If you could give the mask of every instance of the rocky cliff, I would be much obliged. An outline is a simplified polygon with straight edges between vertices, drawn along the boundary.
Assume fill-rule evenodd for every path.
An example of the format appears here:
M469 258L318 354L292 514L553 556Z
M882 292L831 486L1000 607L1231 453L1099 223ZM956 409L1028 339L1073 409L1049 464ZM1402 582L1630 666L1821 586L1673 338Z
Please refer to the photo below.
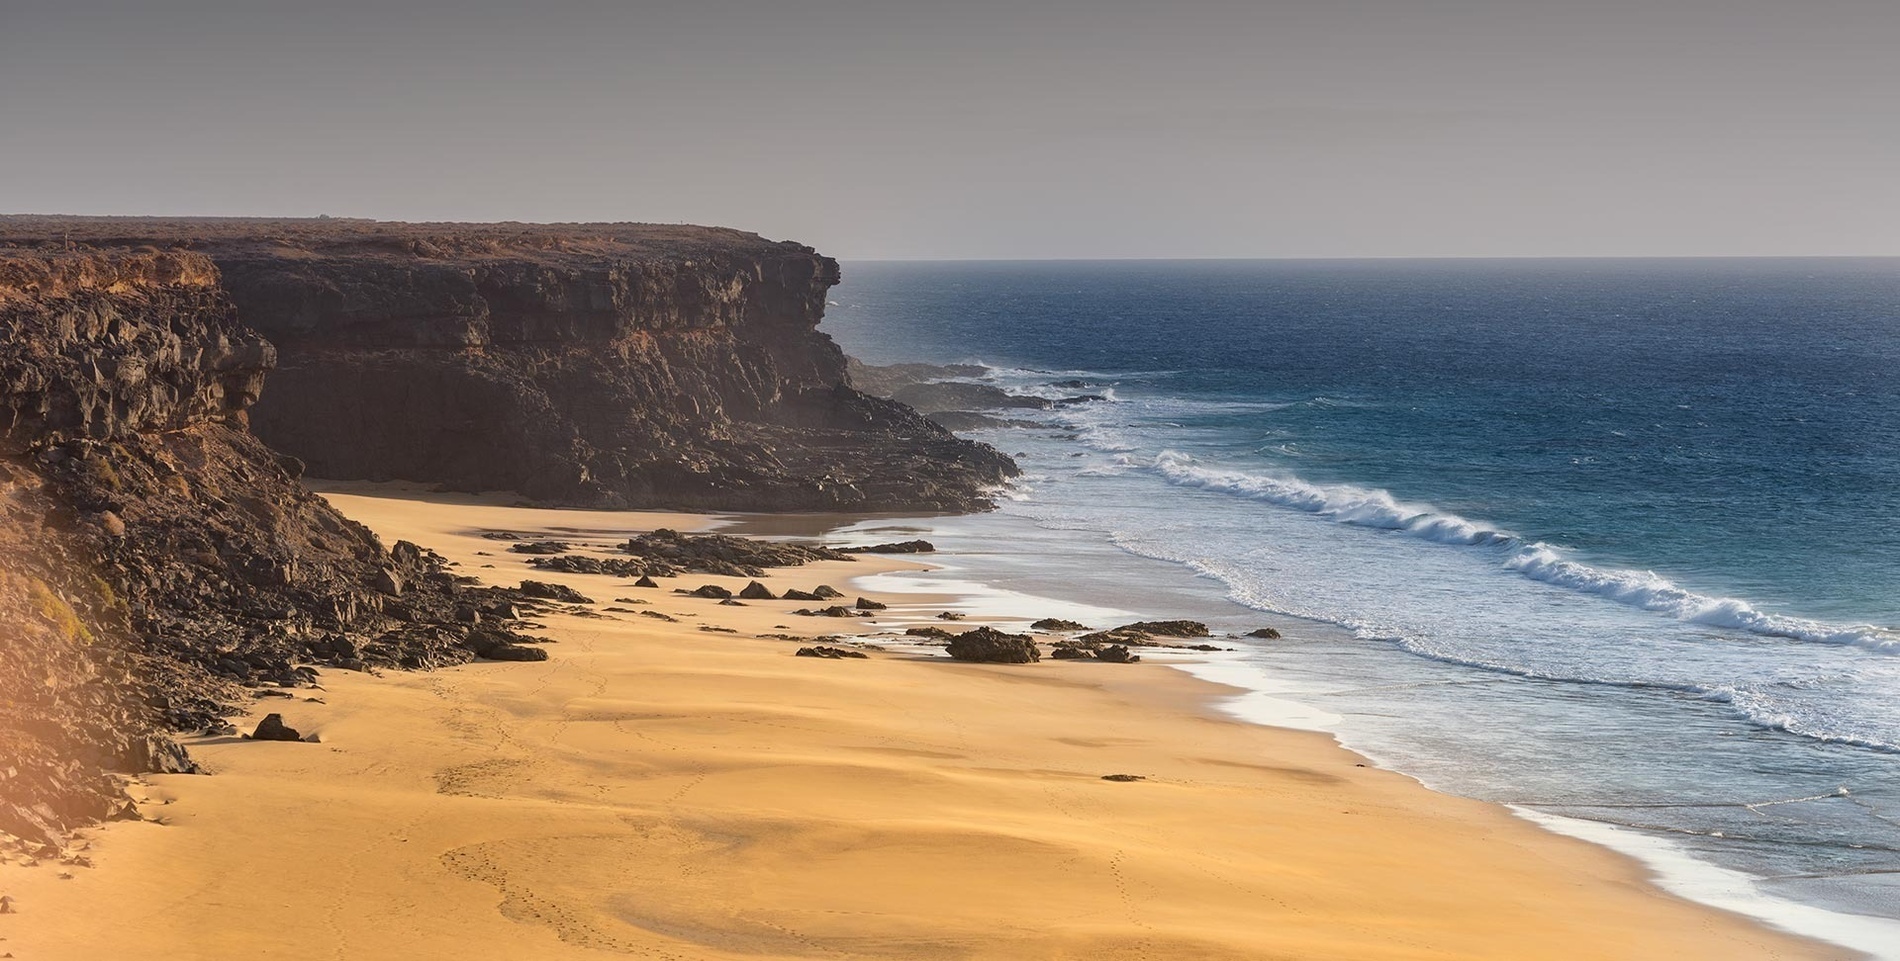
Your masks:
M0 831L50 841L69 825L121 812L127 804L105 771L188 770L191 763L166 734L216 724L244 696L240 684L304 685L312 674L296 664L427 666L466 661L483 594L462 588L435 560L408 544L387 551L366 529L343 518L298 483L299 463L270 451L244 428L275 356L271 344L241 323L210 259L189 252L13 251L0 252L0 626Z
M631 224L531 225L392 224L360 221L158 221L130 218L0 218L0 242L160 247L201 252L215 263L240 317L276 345L280 366L251 414L257 435L326 478L433 481L459 490L512 490L549 503L610 507L654 506L751 510L891 509L968 510L988 506L986 491L1016 472L1008 458L987 446L959 439L902 405L851 389L840 348L816 329L839 267L806 247L730 230Z

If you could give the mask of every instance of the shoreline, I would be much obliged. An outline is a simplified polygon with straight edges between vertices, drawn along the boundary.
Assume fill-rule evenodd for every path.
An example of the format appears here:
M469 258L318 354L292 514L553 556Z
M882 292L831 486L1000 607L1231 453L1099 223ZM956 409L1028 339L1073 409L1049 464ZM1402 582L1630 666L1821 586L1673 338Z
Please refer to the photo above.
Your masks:
M786 660L786 642L746 637L784 625L797 634L822 633L823 619L788 617L774 608L723 609L710 601L649 592L647 606L677 607L681 623L632 616L610 624L563 614L548 618L554 658L540 665L479 664L427 674L368 677L326 672L326 705L280 704L293 725L306 715L332 746L246 744L229 739L194 739L193 750L225 773L220 778L151 777L154 817L171 806L231 802L220 819L193 812L187 826L228 836L234 827L253 844L279 843L249 820L232 816L274 795L312 818L324 813L308 794L330 789L410 815L418 826L440 819L479 834L482 826L441 810L463 796L496 802L526 816L586 820L596 842L632 831L644 855L678 844L681 870L716 852L745 861L748 851L786 844L801 856L725 883L748 886L752 898L726 896L724 929L692 905L620 905L606 912L574 889L572 874L589 875L597 851L505 843L499 850L453 846L436 861L446 876L398 877L436 892L452 889L460 909L428 920L434 929L406 939L411 945L467 945L477 929L494 957L531 950L548 957L595 957L689 950L685 957L849 955L871 943L909 946L905 956L1048 957L1083 946L1098 956L1121 956L1134 944L1157 956L1238 957L1272 949L1367 957L1620 957L1615 937L1675 939L1628 941L1683 956L1840 957L1839 951L1769 929L1751 919L1687 901L1656 886L1641 863L1597 844L1565 838L1499 806L1433 792L1403 773L1368 767L1330 735L1240 720L1221 701L1246 691L1174 669L1160 674L1124 665L1047 663L1029 668L934 663L897 649L860 661ZM494 499L425 495L384 485L337 485L324 493L391 543L398 536L441 551L472 575L491 562L502 582L506 554L481 555L469 532L490 527L568 532L584 512L497 507ZM393 730L404 718L440 720L442 730L416 738L448 742L477 726L470 716L496 710L511 714L521 730L493 729L522 756L498 756L450 766L449 791L437 770L435 791L398 790L392 765L432 759ZM80 907L87 887L108 879L118 896L163 896L113 864L171 842L142 825L102 828L98 875L61 891L53 881L23 903L30 925L61 900ZM1023 917L997 917L981 898L956 888L923 893L941 916L917 914L908 898L883 888L906 877L920 851L966 884L988 884L1036 898ZM895 860L869 859L833 882L832 900L770 890L807 871L813 852L842 857L888 849L909 852ZM663 751L641 725L657 716L639 688L648 671L660 671L677 686L650 693L660 703L691 687L704 714L668 716L664 723L692 729ZM777 588L818 575L879 579L918 569L910 558L869 557L863 569L841 563L770 571ZM939 603L982 605L979 597L904 593L877 592L893 609L876 617L878 627L922 622ZM944 726L908 722L893 693L957 707L939 717L982 752L953 761ZM686 776L667 757L708 736L723 748L743 743L744 764L719 764L700 747L698 775ZM645 512L617 515L689 530L731 530L719 515ZM1038 730L1097 730L1060 748L1011 742L1012 718ZM333 898L321 861L292 858L276 865L306 889ZM547 573L532 576L578 588L611 608L615 578ZM1031 880L993 876L958 857L972 843L999 845L989 859L1016 867ZM713 791L707 781L735 780L715 804L720 814L678 810L681 799ZM1099 784L1108 767L1133 760L1152 772L1148 784ZM872 783L906 799L894 809L858 795ZM889 901L885 914L860 909L841 921L839 901ZM309 784L331 758L342 754L342 780ZM1051 862L1104 871L1100 879L1047 871ZM328 845L354 826L319 823L314 832ZM63 956L43 944L21 958L83 957L103 944ZM1102 833L1120 835L1119 861L1101 854ZM756 829L734 848L722 841L741 821ZM647 876L630 890L648 896L670 882ZM769 808L780 822L759 834L756 807ZM507 692L499 701L464 702L475 689ZM687 575L680 583L744 584L744 580ZM1360 822L1334 822L1336 805L1352 804ZM1256 851L1249 830L1274 834L1270 851ZM1003 708L1001 719L968 713L973 703ZM606 711L613 732L580 733ZM1235 895L1229 888L1263 885L1269 897ZM1444 870L1449 861L1480 869L1475 878ZM814 740L784 740L773 728L799 729ZM1146 899L1129 897L1143 870L1149 883ZM939 794L958 799L949 811L929 811ZM1014 935L984 939L987 927L1019 927ZM269 771L266 753L300 767ZM1115 889L1127 911L1100 909ZM1181 759L1182 744L1219 757ZM312 920L293 905L276 921ZM1043 697L1076 710L1045 713ZM1422 900L1432 911L1408 915L1404 906ZM1161 729L1195 736L1154 741ZM547 780L514 778L517 771L539 771ZM710 817L720 822L714 830L688 823ZM1326 922L1286 932L1328 911ZM753 704L736 695L748 691L769 699ZM569 691L583 671L600 675ZM513 518L512 524L474 523L478 519ZM10 944L27 945L10 923ZM1274 820L1296 808L1292 826ZM1209 861L1203 848L1227 845ZM986 738L965 728L996 728ZM654 821L633 825L630 811ZM1147 663L1172 667L1166 654ZM1043 809L1063 809L1059 824ZM257 713L281 708L272 698ZM1165 804L1148 795L1171 791ZM1310 888L1337 888L1314 898ZM1453 924L1442 912L1463 911ZM1089 908L1064 914L1062 904Z

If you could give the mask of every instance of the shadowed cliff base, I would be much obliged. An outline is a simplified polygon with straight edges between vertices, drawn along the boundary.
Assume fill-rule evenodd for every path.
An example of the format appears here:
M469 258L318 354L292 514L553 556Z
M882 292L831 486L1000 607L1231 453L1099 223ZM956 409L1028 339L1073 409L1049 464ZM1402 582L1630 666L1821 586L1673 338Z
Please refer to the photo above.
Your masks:
M1017 471L1011 459L985 445L957 438L903 404L869 396L848 386L845 355L817 327L839 266L807 247L720 228L629 224L407 224L352 220L79 218L0 217L0 243L17 245L158 248L199 251L215 263L239 317L278 348L278 369L251 413L253 430L273 448L304 460L315 477L433 482L457 491L512 490L544 503L578 506L770 510L972 510L990 507L988 492Z

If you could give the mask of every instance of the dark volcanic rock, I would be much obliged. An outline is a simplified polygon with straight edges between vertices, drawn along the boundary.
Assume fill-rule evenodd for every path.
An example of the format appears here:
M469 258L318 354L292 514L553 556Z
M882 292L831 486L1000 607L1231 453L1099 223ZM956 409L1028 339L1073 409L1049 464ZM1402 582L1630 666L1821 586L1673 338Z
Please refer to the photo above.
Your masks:
M189 760L163 747L168 731L212 729L246 700L241 684L306 683L293 664L423 668L468 661L456 609L482 605L491 593L459 586L438 557L406 543L390 549L296 482L295 463L266 448L243 428L275 355L270 345L239 321L210 261L194 253L0 250L0 558L0 756L12 772L0 790L0 830L41 838L124 809L124 795L102 772L175 769Z
M544 555L562 554L570 549L564 542L550 541L527 542L514 544L508 549L512 552L525 554Z
M1204 637L1210 635L1205 623L1187 620L1168 620L1166 621L1147 621L1133 623L1114 629L1119 632L1133 632L1156 636L1177 637Z
M854 650L820 645L818 646L800 648L795 652L795 656L833 659L868 658L867 654Z
M781 595L781 599L810 602L826 599L816 593L795 589L788 589Z
M888 543L859 547L849 547L840 549L846 553L907 554L935 552L934 544L926 540L917 539L908 541Z
M1052 647L1051 658L1059 660L1085 659L1094 657L1095 652L1091 649L1074 644L1063 642L1059 642Z
M750 582L739 592L738 597L749 600L773 600L778 599L769 588L755 580Z
M1045 618L1032 623L1031 628L1036 631L1057 632L1066 632L1089 631L1088 627L1079 623L1067 620L1051 618Z
M648 563L639 559L602 558L580 555L565 554L551 557L536 557L529 561L530 565L539 570L573 573L607 575L619 577L645 576L650 567Z
M271 713L261 720L252 733L250 739L260 741L301 741L304 737L299 731L286 725L280 713Z
M278 347L281 366L252 415L259 436L321 477L434 482L462 491L513 490L541 501L596 507L664 506L740 510L975 509L989 506L986 491L1017 472L1012 461L992 448L956 437L903 404L866 395L847 385L844 354L818 327L838 266L806 247L724 229L638 224L401 224L339 219L295 221L0 217L0 242L193 248L214 261L242 317Z
M1141 660L1140 656L1132 653L1128 647L1120 645L1106 645L1095 652L1095 659L1113 663L1135 663Z
M1254 638L1269 639L1280 639L1282 636L1278 630L1271 628L1261 628L1248 632L1245 636Z
M564 585L528 580L522 580L519 587L520 593L528 597L577 604L594 604L593 600L575 590Z
M844 593L827 585L818 585L812 592L818 599L831 599L845 597Z
M708 584L690 591L682 590L678 593L685 593L693 596L711 599L725 600L733 598L733 592L721 586Z
M987 627L980 627L952 637L945 651L953 658L964 661L996 663L1031 663L1040 660L1040 650L1031 637L1006 633Z
M686 571L728 576L760 577L767 568L789 567L825 560L855 560L849 554L828 548L716 534L690 535L667 529L662 529L630 539L619 549L641 559L653 575L665 576Z
M861 611L876 611L888 609L888 605L864 597L860 597L856 599L855 608Z
M657 588L660 586L649 576L643 575L632 585L637 588Z

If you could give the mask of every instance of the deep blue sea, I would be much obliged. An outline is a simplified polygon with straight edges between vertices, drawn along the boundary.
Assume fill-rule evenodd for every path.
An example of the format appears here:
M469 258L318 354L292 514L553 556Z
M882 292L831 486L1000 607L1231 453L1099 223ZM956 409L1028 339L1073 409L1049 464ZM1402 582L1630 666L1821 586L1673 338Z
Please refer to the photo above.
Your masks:
M1303 706L1349 745L1432 786L1650 840L1728 880L1728 901L1799 927L1802 905L1900 919L1900 260L1819 260L848 263L823 328L865 362L981 362L985 381L1022 393L1105 398L1049 411L1008 413L1037 424L972 434L1017 455L1026 473L997 514L941 525L968 564L1042 592L1150 614L1196 615L1236 629L1254 622L1290 625L1286 641L1254 644L1238 659L1274 696ZM1036 547L1032 565L989 546L1003 533ZM1876 923L1859 943L1900 936Z

